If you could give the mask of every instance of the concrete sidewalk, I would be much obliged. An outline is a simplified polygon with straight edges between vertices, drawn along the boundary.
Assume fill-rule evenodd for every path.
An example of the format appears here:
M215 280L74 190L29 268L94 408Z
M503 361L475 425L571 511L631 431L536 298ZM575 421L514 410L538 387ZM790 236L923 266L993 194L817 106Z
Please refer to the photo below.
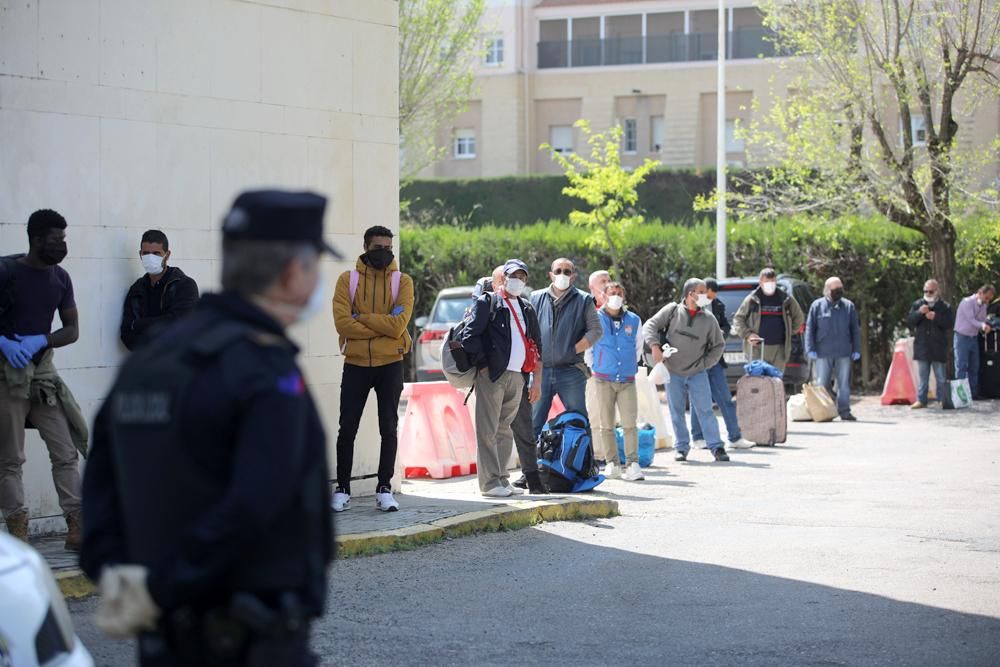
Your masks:
M335 515L337 558L345 558L414 548L439 541L468 535L520 529L543 522L618 516L618 503L598 491L580 495L517 496L509 500L484 498L478 494L474 476L447 480L407 480L403 482L403 493L397 498L402 508L398 512L384 513L375 509L374 496L352 498L352 509ZM64 535L32 539L31 544L45 557L53 571L64 595L68 598L81 598L95 593L95 587L78 568L77 555L63 549Z

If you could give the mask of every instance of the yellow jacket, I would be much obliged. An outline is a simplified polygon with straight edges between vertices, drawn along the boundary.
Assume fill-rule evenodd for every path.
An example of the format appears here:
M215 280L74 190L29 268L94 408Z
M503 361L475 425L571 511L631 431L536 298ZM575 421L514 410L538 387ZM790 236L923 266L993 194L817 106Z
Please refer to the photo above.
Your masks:
M395 259L385 270L378 270L366 264L359 258L355 267L360 277L352 304L350 298L350 271L342 273L337 281L333 302L333 313L335 326L339 336L340 346L348 364L369 367L384 366L401 360L411 347L411 339L406 328L412 315L414 294L412 278L405 274L401 274L397 302L393 304L391 285L391 273L399 270ZM390 315L395 305L402 307L402 312L397 316Z

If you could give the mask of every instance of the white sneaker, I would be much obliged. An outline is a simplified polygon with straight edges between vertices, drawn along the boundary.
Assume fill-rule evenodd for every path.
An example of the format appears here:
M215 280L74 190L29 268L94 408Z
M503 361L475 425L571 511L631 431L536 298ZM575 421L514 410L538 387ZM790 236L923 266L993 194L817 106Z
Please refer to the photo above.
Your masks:
M503 485L511 492L510 495L515 496L524 494L525 490L512 486L508 484Z
M645 479L644 475L638 462L633 462L627 466L624 474L623 479L627 481L640 481Z
M741 438L734 442L728 443L727 447L734 449L747 449L755 447L755 443L754 443L743 438Z
M691 444L691 448L704 449L708 448L707 442L703 439L698 440L694 440Z
M482 496L490 497L505 498L513 495L512 488L501 485L482 492Z
M388 492L376 493L376 509L385 512L394 512L399 510L399 504L394 498L392 493L387 491Z
M351 508L350 499L350 495L345 493L335 492L333 496L332 505L333 512L341 512Z
M604 476L608 479L615 479L620 478L622 474L622 470L620 466L612 462L608 462L603 472Z

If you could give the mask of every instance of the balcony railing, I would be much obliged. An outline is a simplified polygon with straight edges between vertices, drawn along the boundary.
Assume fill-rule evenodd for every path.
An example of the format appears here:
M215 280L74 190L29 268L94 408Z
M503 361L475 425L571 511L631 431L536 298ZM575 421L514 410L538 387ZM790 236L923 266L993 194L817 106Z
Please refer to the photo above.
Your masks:
M713 60L717 59L718 39L717 33L699 33L663 35L651 35L644 37L543 41L538 43L538 67L542 69L553 68L611 66ZM774 34L766 28L747 28L729 32L727 38L727 59L743 59L776 56L776 49L770 37Z

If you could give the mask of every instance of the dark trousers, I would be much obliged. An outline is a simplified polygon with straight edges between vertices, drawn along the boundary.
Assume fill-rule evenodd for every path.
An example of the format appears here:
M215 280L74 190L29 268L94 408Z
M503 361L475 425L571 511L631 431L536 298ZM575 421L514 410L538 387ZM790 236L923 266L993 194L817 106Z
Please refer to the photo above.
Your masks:
M138 642L139 666L144 667L269 667L279 664L288 667L314 667L319 664L317 656L310 651L308 633L301 636L269 641L250 650L249 654L243 654L227 658L212 657L202 653L197 656L185 657L178 655L158 633L146 633L141 634Z
M532 407L528 399L529 388L526 384L523 390L517 413L511 425L511 429L521 468L524 473L538 471L536 444L532 422Z
M339 432L336 446L337 464L337 487L349 494L353 463L354 445L360 423L370 391L374 389L377 401L381 446L378 473L378 487L389 487L394 473L397 445L398 406L403 386L403 368L402 361L376 367L363 367L345 363L341 387Z

